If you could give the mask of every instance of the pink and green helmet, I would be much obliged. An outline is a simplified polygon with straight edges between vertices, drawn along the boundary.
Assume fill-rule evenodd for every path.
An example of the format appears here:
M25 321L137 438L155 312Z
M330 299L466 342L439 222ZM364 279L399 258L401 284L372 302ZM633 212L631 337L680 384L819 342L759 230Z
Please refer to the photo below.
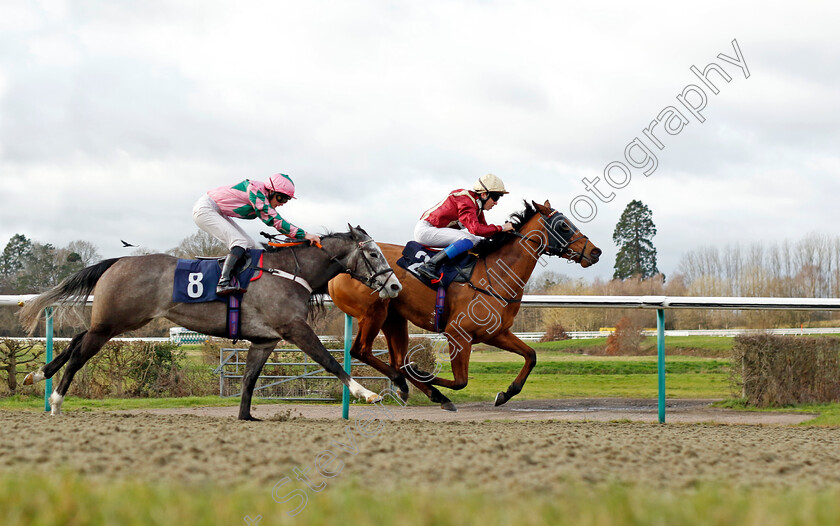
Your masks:
M287 174L278 173L273 175L264 183L267 190L284 194L292 198L295 198L295 186L292 180Z

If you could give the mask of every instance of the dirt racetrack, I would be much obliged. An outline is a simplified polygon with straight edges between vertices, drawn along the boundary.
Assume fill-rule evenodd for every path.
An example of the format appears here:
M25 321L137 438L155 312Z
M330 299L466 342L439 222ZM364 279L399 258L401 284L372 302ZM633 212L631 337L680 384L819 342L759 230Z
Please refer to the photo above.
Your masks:
M456 418L433 407L436 421L423 420L401 407L352 406L350 421L340 420L338 406L305 406L330 412L327 418L306 418L287 406L257 406L255 415L275 415L265 422L241 422L226 414L236 414L232 407L201 410L174 410L118 412L71 412L55 418L39 411L0 411L0 469L49 473L61 467L97 478L169 479L187 483L212 482L223 485L254 483L268 491L286 475L294 482L293 469L308 469L313 485L323 480L314 464L331 473L330 485L352 480L373 482L377 487L392 487L401 483L425 486L462 486L495 491L501 488L548 491L572 479L592 483L618 481L673 487L689 487L706 480L725 481L733 484L783 486L807 483L819 487L840 485L840 428L831 428L705 423L656 423L624 421L597 421L570 410L577 421L555 419L562 412L534 411L538 417L493 419L488 404L471 412L486 415L468 419L471 404L463 404ZM508 413L528 413L512 405Z

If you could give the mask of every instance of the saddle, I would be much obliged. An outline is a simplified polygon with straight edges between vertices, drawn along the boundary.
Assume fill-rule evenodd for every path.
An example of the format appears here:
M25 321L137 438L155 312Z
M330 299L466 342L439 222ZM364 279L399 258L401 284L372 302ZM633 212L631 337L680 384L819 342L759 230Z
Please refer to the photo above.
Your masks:
M445 289L453 282L469 282L478 258L469 251L457 256L453 259L445 261L439 268L443 275L439 282L432 282L427 278L417 273L416 269L442 249L428 247L414 241L408 241L402 253L402 257L396 262L399 266L405 269L430 288L437 291L441 286Z
M433 325L435 332L441 333L445 326L444 311L446 290L452 282L469 282L478 258L474 254L467 252L446 261L439 267L442 277L437 280L431 281L426 277L419 274L416 269L442 249L427 247L415 241L410 241L406 245L397 264L408 271L428 287L436 291L436 298Z

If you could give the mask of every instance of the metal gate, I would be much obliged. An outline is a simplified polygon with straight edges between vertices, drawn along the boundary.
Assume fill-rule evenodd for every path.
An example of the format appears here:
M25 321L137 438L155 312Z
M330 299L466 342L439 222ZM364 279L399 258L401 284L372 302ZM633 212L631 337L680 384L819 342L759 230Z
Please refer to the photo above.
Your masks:
M276 349L268 359L257 382L254 392L254 398L299 401L341 401L343 384L334 376L328 373L299 349ZM221 348L219 357L220 366L213 371L219 376L219 395L223 397L240 396L248 349ZM363 363L353 360L351 364L353 378L360 381L364 386L376 392L392 387L389 379ZM388 350L373 350L374 356L387 355ZM343 353L343 350L327 350L332 353ZM341 363L343 356L333 356Z

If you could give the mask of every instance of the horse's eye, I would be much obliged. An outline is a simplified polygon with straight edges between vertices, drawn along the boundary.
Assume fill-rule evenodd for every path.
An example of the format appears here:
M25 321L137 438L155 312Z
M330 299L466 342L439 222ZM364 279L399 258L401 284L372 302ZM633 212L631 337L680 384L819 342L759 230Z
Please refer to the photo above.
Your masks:
M374 251L370 251L369 254L370 258L373 259L377 259L379 256L378 252Z

